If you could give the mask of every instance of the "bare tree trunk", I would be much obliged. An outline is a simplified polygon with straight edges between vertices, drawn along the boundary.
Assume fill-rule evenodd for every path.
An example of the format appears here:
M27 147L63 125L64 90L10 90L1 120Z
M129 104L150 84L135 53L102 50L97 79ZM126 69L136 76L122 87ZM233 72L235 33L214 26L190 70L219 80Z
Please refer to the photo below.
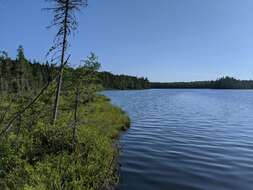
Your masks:
M78 108L80 100L80 95L79 86L76 91L76 97L75 104L74 119L73 132L72 134L73 148L75 148L75 146L77 139L76 140L77 136L77 129L76 131L77 127L77 125L78 117L77 119Z
M62 46L61 59L60 70L59 77L57 83L57 89L55 98L53 114L53 125L55 125L57 119L59 103L60 94L61 92L62 82L64 67L64 62L66 49L67 41L67 36L68 18L69 4L69 0L67 0L65 8L64 28L64 33Z

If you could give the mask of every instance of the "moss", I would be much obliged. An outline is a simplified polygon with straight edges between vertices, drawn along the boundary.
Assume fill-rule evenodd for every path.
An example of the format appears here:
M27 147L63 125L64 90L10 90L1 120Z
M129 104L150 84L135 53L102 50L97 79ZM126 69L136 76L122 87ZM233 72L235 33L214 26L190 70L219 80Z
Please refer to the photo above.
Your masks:
M56 126L52 126L48 122L42 121L37 122L32 131L27 132L24 128L18 136L13 132L9 134L6 138L0 140L0 152L1 156L0 163L0 184L2 189L46 190L50 189L83 190L87 190L108 189L118 183L117 168L117 163L118 151L115 146L115 142L122 131L126 130L130 125L130 121L127 115L120 109L112 105L106 97L98 96L94 101L80 107L79 112L80 119L78 129L77 143L74 151L72 144L72 130L69 126L69 119L71 114L66 111L62 112Z

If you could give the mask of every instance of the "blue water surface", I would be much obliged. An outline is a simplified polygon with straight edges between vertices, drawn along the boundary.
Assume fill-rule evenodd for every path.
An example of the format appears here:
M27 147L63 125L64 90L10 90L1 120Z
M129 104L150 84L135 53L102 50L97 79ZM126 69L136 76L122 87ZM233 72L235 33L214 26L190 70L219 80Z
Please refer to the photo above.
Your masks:
M174 89L152 90L122 91L106 91L104 94L108 96L114 104L119 106L128 113L132 121L132 126L120 139L121 152L120 155L120 179L119 190L253 190L253 91L247 90L179 90Z

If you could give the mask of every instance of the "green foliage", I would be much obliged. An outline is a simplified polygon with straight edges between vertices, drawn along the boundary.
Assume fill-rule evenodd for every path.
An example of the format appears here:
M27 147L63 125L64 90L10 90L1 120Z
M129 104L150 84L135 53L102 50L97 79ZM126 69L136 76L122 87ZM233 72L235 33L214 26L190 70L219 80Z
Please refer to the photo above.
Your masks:
M123 75L114 75L109 72L100 72L99 71L98 76L103 86L107 89L112 89L127 90L141 89L145 89L149 88L149 82L147 78L143 78L143 77L140 78L131 76Z
M0 189L23 190L65 190L76 190L80 189L89 190L108 189L117 183L118 179L116 161L118 153L115 144L115 139L119 136L120 132L127 129L130 124L129 118L118 108L111 105L107 98L97 94L98 91L102 89L97 73L100 66L97 56L92 53L80 67L74 69L70 67L65 68L62 92L60 99L59 116L55 125L51 125L51 120L52 106L54 102L53 96L55 92L56 82L49 79L53 77L57 69L53 66L43 65L36 63L32 64L28 62L24 55L23 48L19 46L17 60L12 60L5 55L0 57L1 86L0 119L0 134L5 131L0 137ZM37 97L38 91L42 93L31 106L26 107ZM40 91L40 89L46 84L50 84L45 91Z
M18 50L17 58L14 60L10 59L5 51L0 54L0 93L8 92L9 93L18 93L22 94L26 92L30 93L37 90L42 88L46 83L56 75L57 67L53 65L49 65L48 63L44 64L35 61L32 63L27 60L25 56L23 47L21 45ZM106 89L144 89L149 88L149 83L148 79L124 75L114 75L108 72L98 72L100 65L98 61L98 57L93 53L92 52L90 56L84 61L83 60L84 65L79 67L75 69L70 67L65 67L63 78L63 89L70 85L69 83L70 79L73 83L80 74L89 75L86 79L86 85L91 80L96 83L96 88L98 83ZM89 86L89 88L94 89L94 86ZM95 70L95 74L93 73ZM90 75L91 73L94 75Z
M253 81L251 80L238 80L234 78L230 77L223 77L219 79L218 79L215 81L206 81L186 82L181 82L161 83L150 83L150 88L187 88L206 89L253 89Z
M25 92L29 92L34 91L41 88L42 86L46 84L49 78L50 78L51 72L48 72L56 69L47 65L49 64L39 64L38 62L30 63L25 57L23 49L21 45L18 49L17 59L16 57L15 61L8 57L7 53L5 53L1 56L0 57L0 93L5 93L3 92L12 93L17 93L22 94Z
M18 134L16 125L4 138L0 138L0 184L3 189L22 189L26 190L35 189L48 190L67 189L65 190L74 189L95 190L109 187L117 183L116 162L117 154L117 150L114 145L114 138L118 136L121 131L129 126L129 119L119 108L113 107L106 98L98 96L87 104L81 104L79 109L80 121L77 130L77 143L74 150L72 146L72 130L69 126L69 119L72 114L68 111L62 111L59 120L55 126L50 125L49 119L45 118L36 118L31 127L29 124L32 119L30 115L30 109L27 114L23 116L23 120L29 120L29 122L22 122ZM40 100L35 107L39 107L44 105L43 100Z
M27 61L24 54L24 50L22 46L20 45L18 48L17 52L18 52L17 56L17 60L21 62L26 62Z
M94 53L90 53L92 54L86 58L88 59L82 62L85 64L79 66L75 69L71 69L71 68L66 69L64 86L64 91L69 93L69 97L75 96L78 92L80 96L79 101L84 102L89 102L94 96L96 92L102 89L102 87L99 82L96 74L100 67L100 62L99 64L98 58ZM71 93L75 93L71 95ZM76 98L71 98L74 99Z

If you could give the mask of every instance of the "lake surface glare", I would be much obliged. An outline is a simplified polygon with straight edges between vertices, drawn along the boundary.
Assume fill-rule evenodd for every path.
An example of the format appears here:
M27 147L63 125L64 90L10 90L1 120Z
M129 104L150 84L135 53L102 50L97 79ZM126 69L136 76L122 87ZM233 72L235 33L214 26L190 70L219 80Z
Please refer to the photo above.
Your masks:
M119 106L128 113L131 118L132 124L130 129L120 137L120 142L121 149L120 158L120 179L119 190L253 190L253 91L247 90L176 90L172 89L156 90L123 91L106 91L104 94L108 96L114 104Z

